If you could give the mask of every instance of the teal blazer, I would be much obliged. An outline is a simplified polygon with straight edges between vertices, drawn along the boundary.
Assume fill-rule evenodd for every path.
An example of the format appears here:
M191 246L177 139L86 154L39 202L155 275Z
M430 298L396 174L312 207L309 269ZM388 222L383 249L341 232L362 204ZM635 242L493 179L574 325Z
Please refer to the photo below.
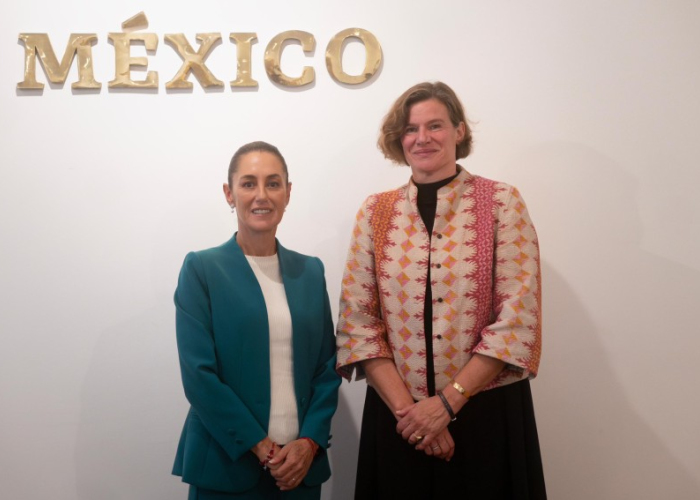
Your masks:
M267 436L270 405L269 331L266 308L261 288L234 236L220 247L187 254L181 270L175 295L177 341L184 391L191 405L180 439L173 470L185 482L204 488L227 492L241 492L254 487L263 472L255 455L248 450ZM331 418L336 409L340 379L335 370L335 341L323 266L318 258L305 256L286 249L276 242L281 273L292 320L294 383L298 410L299 436L312 438L320 447L321 453L315 458L304 481L309 486L321 484L331 476L326 450L329 446Z

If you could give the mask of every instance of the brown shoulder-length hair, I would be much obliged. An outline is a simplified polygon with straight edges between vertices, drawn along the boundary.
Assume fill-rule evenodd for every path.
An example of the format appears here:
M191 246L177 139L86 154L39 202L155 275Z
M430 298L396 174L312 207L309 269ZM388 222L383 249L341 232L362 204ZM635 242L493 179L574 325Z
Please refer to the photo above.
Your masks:
M461 122L465 124L465 136L456 146L456 159L465 158L470 154L472 146L472 134L462 104L453 90L447 85L441 82L424 82L413 86L406 91L396 100L383 120L377 145L386 158L397 164L404 165L408 164L405 157L401 141L409 117L411 105L431 99L436 99L446 106L451 123L457 128Z

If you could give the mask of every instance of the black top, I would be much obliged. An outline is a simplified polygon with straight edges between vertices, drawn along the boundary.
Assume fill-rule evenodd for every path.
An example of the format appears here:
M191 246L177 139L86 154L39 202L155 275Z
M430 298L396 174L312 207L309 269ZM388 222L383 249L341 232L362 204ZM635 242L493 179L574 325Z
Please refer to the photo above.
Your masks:
M436 212L438 197L437 193L440 188L448 184L458 176L458 171L453 176L437 182L422 184L415 183L417 188L417 206L423 222L426 227L430 239L432 239L432 234ZM424 307L424 327L426 347L426 372L428 395L433 396L436 394L435 389L435 379L433 357L432 334L433 336L432 321L432 292L430 284L431 280L430 269L431 267L429 259L426 280L426 285Z
M452 176L443 180L431 183L421 184L415 183L417 190L417 203L420 215L427 229L430 237L433 229L438 197L437 193L440 188L448 184L458 176L459 172L457 172Z

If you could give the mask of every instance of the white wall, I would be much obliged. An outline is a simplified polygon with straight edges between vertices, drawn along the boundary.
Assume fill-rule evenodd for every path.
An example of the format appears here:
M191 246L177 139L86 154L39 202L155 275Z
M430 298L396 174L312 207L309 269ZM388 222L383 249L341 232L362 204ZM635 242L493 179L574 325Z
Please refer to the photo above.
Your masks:
M105 2L25 0L0 6L0 105L3 113L0 140L0 481L3 499L185 499L187 489L169 472L187 405L179 381L171 297L185 252L215 245L228 238L236 226L220 191L228 161L239 144L261 138L278 145L288 159L294 184L292 201L278 235L287 246L324 259L332 302L336 305L346 248L355 212L365 195L402 184L409 170L390 166L374 148L379 121L398 93L418 81L441 79L456 88L474 122L475 152L464 164L472 172L518 185L527 200L540 235L544 270L545 329L541 373L533 384L548 489L552 500L700 498L700 395L694 363L700 351L698 320L700 141L695 138L700 107L700 4L691 0L591 2L437 0L422 2L356 0L342 5L320 1ZM96 32L95 72L104 89L98 94L72 93L75 67L63 88L46 87L42 95L25 95L14 90L23 72L23 48L16 40L20 32L47 32L60 54L70 32ZM209 58L211 70L226 83L235 78L235 48L226 40L230 32L255 31L260 41L252 50L257 91L204 92L196 81L192 93L168 93L163 87L181 65L178 55L163 43L163 34L184 32L193 45L196 32L221 32L225 40ZM158 93L110 93L106 87L114 72L113 49L106 35L139 10L145 10L161 43L149 66L161 73ZM380 74L368 85L351 89L332 82L324 65L325 46L334 33L354 25L371 31L382 44L385 60ZM268 41L279 31L303 29L316 36L316 83L305 91L287 91L265 77L262 54ZM364 386L343 384L332 452L335 476L324 488L324 498L351 499ZM298 47L290 46L284 64L290 75L304 62ZM348 70L362 66L357 45L348 47Z

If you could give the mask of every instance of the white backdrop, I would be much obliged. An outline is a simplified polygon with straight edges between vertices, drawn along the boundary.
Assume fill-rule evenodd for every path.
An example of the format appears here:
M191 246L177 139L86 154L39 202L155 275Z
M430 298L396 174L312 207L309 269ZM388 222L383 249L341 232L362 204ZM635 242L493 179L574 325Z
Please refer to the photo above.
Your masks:
M700 115L700 3L691 0L590 2L437 0L431 2L367 1L168 2L159 0L108 2L25 0L0 6L0 102L3 124L0 139L0 482L3 499L101 500L116 499L168 500L186 497L186 487L169 473L187 405L180 384L175 342L172 294L185 252L219 244L230 237L236 226L220 191L230 156L240 144L261 138L278 145L288 160L293 184L292 200L278 235L285 246L322 257L335 309L348 240L357 207L368 194L401 185L410 171L389 165L374 148L380 120L393 100L410 85L425 80L444 80L458 91L474 124L475 153L463 163L473 173L515 184L525 196L539 232L543 256L545 317L543 364L533 386L548 489L552 499L700 499L700 390L697 385L700 219L697 120ZM95 32L100 40L93 50L100 93L71 92L75 65L63 89L47 84L42 95L24 95L14 88L22 79L24 47L16 39L20 32L48 32L60 58L69 33ZM258 90L204 92L195 79L193 92L166 93L164 85L180 67L180 58L163 41L164 34L183 32L194 47L197 32L221 32L224 40L208 60L215 75L226 82L235 79L235 46L228 42L229 32L257 32L259 41L253 48L253 70ZM161 43L149 66L161 74L158 93L108 92L106 83L113 78L114 52L106 35L142 9ZM372 31L383 47L384 66L370 84L352 88L335 84L324 67L325 46L334 34L352 26ZM364 383L343 384L331 452L335 475L324 488L324 498L351 499ZM298 46L287 47L282 67L293 76L304 63L316 67L316 84L300 92L271 84L263 69L263 49L276 33L294 29L312 32L318 41L314 57L303 58ZM363 55L357 43L346 49L346 71L359 73Z

